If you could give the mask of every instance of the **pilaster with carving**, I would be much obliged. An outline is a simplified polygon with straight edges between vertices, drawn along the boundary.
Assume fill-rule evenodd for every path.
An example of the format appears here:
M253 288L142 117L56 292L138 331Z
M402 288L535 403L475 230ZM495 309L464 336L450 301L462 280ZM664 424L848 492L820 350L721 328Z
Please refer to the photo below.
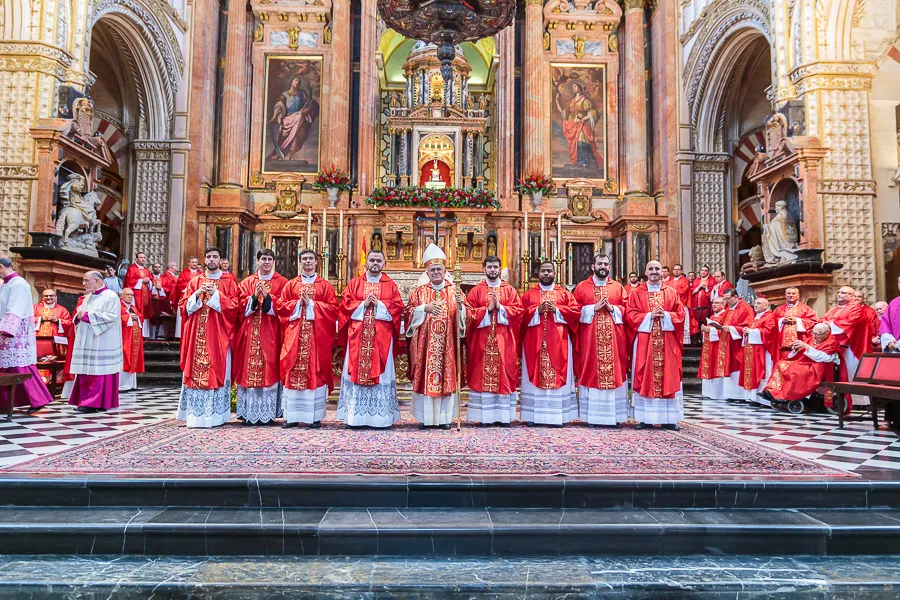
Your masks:
M727 270L728 260L728 236L727 225L730 215L726 208L727 195L726 191L727 155L700 155L694 163L693 168L694 179L693 192L693 264L696 270L702 265L708 265L714 270Z
M146 253L150 262L159 262L164 264L168 259L169 200L171 150L169 142L135 141L135 200L132 204L133 218L131 229L131 257L138 252Z

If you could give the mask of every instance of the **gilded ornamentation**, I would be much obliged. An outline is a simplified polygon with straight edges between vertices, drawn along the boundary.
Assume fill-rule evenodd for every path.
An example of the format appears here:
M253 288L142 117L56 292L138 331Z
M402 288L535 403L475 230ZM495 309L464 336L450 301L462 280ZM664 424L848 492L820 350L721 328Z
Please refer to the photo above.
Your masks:
M299 35L301 31L299 26L294 26L287 29L286 31L288 38L288 46L292 51L296 51L299 45Z
M253 36L254 42L258 43L263 41L264 37L264 26L261 22L256 24L253 32Z
M610 53L617 53L619 46L618 34L614 32L609 35L608 40L608 48Z
M577 35L572 37L574 44L574 53L577 59L582 59L584 55L585 51L585 36Z

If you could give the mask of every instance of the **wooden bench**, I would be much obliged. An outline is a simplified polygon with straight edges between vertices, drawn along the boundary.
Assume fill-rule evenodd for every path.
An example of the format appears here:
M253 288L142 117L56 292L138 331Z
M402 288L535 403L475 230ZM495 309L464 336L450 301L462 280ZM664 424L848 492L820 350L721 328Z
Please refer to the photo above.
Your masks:
M896 402L900 402L900 353L867 353L862 356L856 371L853 382L830 382L824 383L825 387L835 393L835 405L839 418L839 428L843 428L845 407L845 394L867 395L871 400L871 410L874 427L878 429L878 410ZM900 405L891 409L900 409Z
M0 374L0 387L8 387L8 405L6 421L11 423L15 399L16 386L28 380L33 376L29 373L19 373L17 374Z

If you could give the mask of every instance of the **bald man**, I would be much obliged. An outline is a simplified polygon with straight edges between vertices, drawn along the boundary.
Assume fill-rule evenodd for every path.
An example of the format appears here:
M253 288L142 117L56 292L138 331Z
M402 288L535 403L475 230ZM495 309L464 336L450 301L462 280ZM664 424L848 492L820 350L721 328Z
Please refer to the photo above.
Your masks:
M827 312L821 321L830 326L831 333L841 349L840 381L853 381L854 376L862 354L871 351L871 340L874 335L872 320L865 306L857 300L854 289L848 285L839 289L837 295L837 305ZM853 405L865 406L870 404L869 396L855 395L848 395L847 411L851 410Z
M771 406L770 400L759 395L765 388L771 375L774 364L779 355L777 345L777 326L774 315L770 309L768 300L764 298L758 298L754 301L753 308L755 313L752 323L747 327L743 328L742 336L743 359L739 377L739 385L746 392L748 403L753 406L764 405Z

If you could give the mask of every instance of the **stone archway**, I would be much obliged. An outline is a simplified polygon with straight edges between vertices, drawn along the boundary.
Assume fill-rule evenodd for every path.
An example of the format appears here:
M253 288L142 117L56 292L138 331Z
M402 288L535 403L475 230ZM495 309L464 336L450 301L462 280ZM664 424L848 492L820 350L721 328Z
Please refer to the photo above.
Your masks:
M723 10L713 10L688 59L685 73L694 153L691 202L693 237L691 244L694 265L708 264L733 276L738 272L741 254L749 251L741 246L740 240L753 226L742 229L746 224L742 216L746 209L751 215L755 210L748 201L751 194L744 188L744 168L738 168L738 163L746 164L746 159L737 156L745 150L743 144L753 133L761 128L772 108L765 91L772 83L771 45L767 17L754 2L742 2ZM722 9L721 3L714 8Z
M171 137L176 92L180 83L183 60L176 44L169 37L169 25L162 24L138 3L131 0L102 0L92 14L89 51L85 54L90 71L98 75L90 91L97 114L94 125L110 145L116 160L109 173L105 173L104 206L110 211L109 226L121 220L121 242L118 249L118 256L129 259L138 251L146 252L151 262L165 262L168 257Z

